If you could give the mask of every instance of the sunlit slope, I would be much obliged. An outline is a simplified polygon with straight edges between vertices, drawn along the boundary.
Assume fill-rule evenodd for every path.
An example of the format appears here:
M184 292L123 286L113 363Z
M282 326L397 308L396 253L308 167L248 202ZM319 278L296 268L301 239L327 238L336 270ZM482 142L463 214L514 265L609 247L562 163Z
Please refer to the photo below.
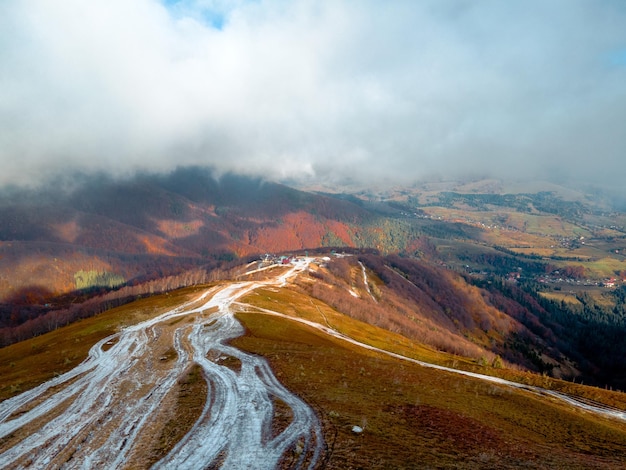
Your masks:
M355 312L342 309L356 304L332 304L312 294L314 285L324 290L346 292L350 300L371 302L392 318L392 304L399 311L407 306L399 295L391 305L392 291L368 268L349 256L345 264L333 265L320 258L290 283L260 286L233 305L246 329L245 335L230 342L234 346L266 357L280 381L314 408L323 425L325 450L318 468L618 468L626 465L626 424L620 420L601 417L546 396L422 366L347 341L347 339L410 358L506 378L562 391L626 410L624 394L564 382L504 368L500 364L444 353L417 340L356 318ZM42 380L70 369L86 356L89 346L117 329L151 317L199 294L199 289L142 300L42 336L0 350L0 373L3 378L2 398L26 390ZM146 435L133 462L147 466L167 453L185 433L203 406L206 389L193 366L164 402L150 439ZM282 429L292 421L289 409L277 402L273 428ZM424 305L413 304L426 325L442 328L433 312L429 320ZM277 267L255 274L257 281L279 276L286 268ZM172 360L167 350L153 352L156 362ZM164 329L194 320L190 317L164 325ZM224 365L237 373L239 365L226 359ZM354 426L359 426L363 432L353 432ZM450 339L458 335L450 329ZM341 339L327 332L343 335Z
M294 318L313 321L370 345L407 356L510 377L519 380L578 393L625 406L624 395L500 369L476 366L474 361L441 353L412 342L401 336L344 316L327 305L298 292L260 290L245 298L238 317L247 328L247 335L233 341L233 345L268 357L279 379L314 405L323 418L329 449L328 468L613 468L626 464L626 426L623 422L597 417L589 413L572 409L562 403L503 386L422 367L377 353L329 336L300 322L270 315L268 311L281 311ZM363 433L354 433L353 426L363 427Z
M556 337L563 332L554 325L544 325L533 310L511 298L507 298L497 292L479 288L459 274L425 261L394 256L359 255L332 259L322 267L310 270L309 276L299 276L299 285L303 291L353 318L378 326L439 350L471 358L484 364L504 365L502 361L539 372L551 370L554 376L566 376L572 372L571 362L558 347Z
M55 304L58 296L86 287L76 281L76 274L82 271L115 276L125 283L155 279L192 268L228 261L254 253L280 252L325 246L354 246L354 230L370 217L367 211L352 203L300 191L258 179L225 175L217 180L208 168L180 169L167 176L152 175L119 181L102 178L79 182L74 192L43 190L41 194L27 191L13 195L0 193L0 315L3 306ZM24 319L8 315L0 317L0 326L15 326ZM93 282L87 288L110 288L105 283Z
M253 313L238 315L248 328L248 335L233 342L237 346L268 357L279 379L315 406L325 425L325 435L329 447L328 468L507 468L613 468L625 465L626 428L624 424L570 410L562 405L504 387L428 369L370 353L332 340L307 327L276 318L265 318ZM363 433L353 433L353 426L363 427Z
M182 289L173 293L141 299L130 304L110 310L104 313L55 330L49 333L2 348L0 350L0 400L4 400L65 372L76 366L87 357L88 351L95 343L127 326L155 317L177 305L198 296L200 289L196 288Z
M359 319L355 313L359 305L363 310L366 304L357 302L354 304L334 302L334 305L310 294L310 285L314 284L331 291L337 286L327 285L319 280L320 270L327 270L312 263L309 272L298 276L290 285L280 289L272 288L257 288L239 303L238 315L246 315L253 312L265 316L275 313L292 318L297 322L311 323L335 333L379 349L400 355L404 357L473 373L479 373L575 395L591 400L598 400L608 405L626 409L626 394L609 392L600 388L583 386L578 383L551 378L545 374L536 374L524 369L518 365L503 361L496 355L490 360L483 356L477 358L470 355L447 351L430 341L433 337L427 336L419 340L410 336L420 336L420 331L396 328L381 327L377 318L367 311ZM391 311L399 306L408 307L398 303L388 309L386 315L393 321L400 321L395 315L404 313ZM449 339L461 341L463 336L453 331L448 331ZM381 286L379 295L392 295ZM489 355L487 350L474 345L475 349ZM336 341L346 346L345 342L329 337L329 341ZM367 293L357 288L351 292ZM419 305L413 304L415 311L419 311ZM377 305L385 304L380 299ZM428 323L429 327L433 327L434 323ZM360 349L362 353L371 353ZM379 309L381 315L386 314ZM468 345L474 344L468 341Z
M227 345L227 340L243 334L244 330L233 316L231 307L234 301L260 284L252 282L238 282L203 288L201 294L186 302L179 295L176 303L157 315L139 318L94 345L85 361L64 373L55 374L54 379L0 403L0 467L7 468L35 467L68 468L147 468L153 463L159 468L189 469L225 466L229 468L276 468L280 462L294 463L297 468L313 468L324 450L321 427L316 414L309 406L282 386L264 360ZM264 281L266 285L278 285L305 267L304 261ZM292 417L289 423L272 425L275 407L289 409Z

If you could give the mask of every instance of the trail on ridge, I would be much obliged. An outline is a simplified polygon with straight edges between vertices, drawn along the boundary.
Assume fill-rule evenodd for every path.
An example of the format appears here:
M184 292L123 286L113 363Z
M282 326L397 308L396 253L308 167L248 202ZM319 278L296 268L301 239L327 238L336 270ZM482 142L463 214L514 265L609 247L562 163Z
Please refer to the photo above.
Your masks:
M233 469L276 468L286 454L294 459L296 468L313 468L319 462L324 446L320 423L312 409L278 382L266 361L227 345L227 341L244 333L243 327L234 317L230 307L236 299L262 285L284 285L289 277L306 268L308 261L300 261L279 277L265 282L241 282L207 292L199 299L171 310L160 316L133 326L102 340L92 347L86 360L74 369L31 390L0 403L0 441L10 445L0 444L0 468L121 468L138 466L131 458L138 453L134 448L142 435L148 434L168 393L193 362L200 366L208 386L208 395L204 409L192 428L154 468L198 469L214 464ZM276 399L291 409L291 421L277 436L271 435ZM162 351L168 346L176 351L176 360L163 361L154 355L158 345ZM220 358L236 358L241 364L239 371L220 364ZM21 432L26 436L13 442L13 434ZM174 321L188 316L190 321Z
M306 269L312 259L298 261L282 274L266 281L233 283L206 291L200 298L171 310L155 318L127 328L99 342L90 350L88 359L74 369L33 389L0 403L0 468L130 468L143 467L136 460L143 437L151 432L166 397L193 363L202 369L208 388L206 404L190 431L152 468L161 469L193 469L217 466L228 469L276 468L287 455L295 468L314 468L321 462L325 448L319 419L310 407L280 384L263 358L245 353L227 344L228 340L242 335L245 331L233 314L234 304L247 293L264 286L284 286L289 278ZM494 377L423 362L366 344L319 323L254 306L253 311L282 317L290 321L300 322L341 340L383 354L423 366L523 390L544 398L557 399L579 409L624 421L626 412L554 391L517 383ZM290 409L291 420L274 436L272 427L278 400ZM162 362L161 352L169 348L175 351L175 359ZM240 367L236 369L224 365L225 358L234 358ZM364 285L368 285L365 269L362 265Z

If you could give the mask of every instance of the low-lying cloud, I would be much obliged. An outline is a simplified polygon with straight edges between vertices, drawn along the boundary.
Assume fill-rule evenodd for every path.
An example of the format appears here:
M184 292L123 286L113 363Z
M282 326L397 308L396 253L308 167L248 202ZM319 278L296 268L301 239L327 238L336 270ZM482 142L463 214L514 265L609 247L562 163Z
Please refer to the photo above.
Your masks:
M489 174L550 178L576 178L596 183L617 184L626 170L626 60L626 5L619 1L552 0L547 1L354 1L348 0L258 1L54 0L26 0L0 3L0 185L33 183L64 171L101 171L122 176L140 170L166 171L180 165L210 165L218 169L260 174L274 179L291 178L405 182L433 175Z

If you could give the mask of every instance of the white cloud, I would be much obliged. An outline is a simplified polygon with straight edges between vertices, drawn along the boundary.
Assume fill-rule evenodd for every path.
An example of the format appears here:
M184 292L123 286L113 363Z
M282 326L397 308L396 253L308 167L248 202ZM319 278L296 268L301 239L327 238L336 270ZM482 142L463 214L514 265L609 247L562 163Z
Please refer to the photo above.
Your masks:
M0 3L0 184L35 181L52 172L73 168L123 174L139 169L167 170L181 164L210 164L219 168L291 176L318 174L332 177L410 179L431 173L488 172L539 175L556 171L587 178L614 178L625 171L626 67L611 57L626 47L626 9L620 1L391 1L248 1L195 0L163 3L153 0L27 0Z

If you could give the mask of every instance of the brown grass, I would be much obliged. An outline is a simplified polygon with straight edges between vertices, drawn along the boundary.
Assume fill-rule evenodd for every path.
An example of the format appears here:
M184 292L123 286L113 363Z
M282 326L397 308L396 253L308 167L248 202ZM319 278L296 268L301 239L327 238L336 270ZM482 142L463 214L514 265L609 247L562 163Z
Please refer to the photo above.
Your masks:
M268 358L278 378L312 405L322 420L327 448L322 464L327 468L619 468L626 466L626 424L571 409L562 403L478 380L429 369L360 348L292 321L259 313L258 308L250 307L237 315L248 329L245 336L232 340L233 345ZM1 393L3 398L33 386L50 377L56 367L60 374L85 357L90 346L123 325L149 318L189 298L195 291L186 290L172 295L145 299L41 337L0 350L0 372L3 378ZM346 317L321 302L289 289L264 289L248 296L246 300L257 306L316 321L370 344L411 357L557 389L626 408L625 395L519 372L480 366L474 361L441 353L370 325ZM166 398L160 415L150 429L151 436L143 435L134 462L149 465L165 455L195 421L204 406L207 387L195 365ZM282 402L275 400L276 416L272 424L272 432L277 434L290 423L291 412ZM165 348L161 357L174 361L176 353ZM357 435L351 431L353 425L363 426L364 432ZM10 436L3 444L8 445L23 437ZM236 361L229 365L237 370Z
M69 398L51 410L44 416L34 423L29 423L10 434L0 439L0 453L2 453L14 446L33 433L40 429L42 425L50 422L65 412L70 405L72 404L73 398ZM31 407L29 406L28 408L24 408L16 414L19 415L28 411Z
M156 426L145 438L149 439L147 443L142 446L140 436L139 443L136 447L143 448L140 455L131 460L134 465L145 464L146 469L167 455L180 440L191 428L197 420L204 408L208 391L207 385L202 375L202 368L195 363L178 382L176 386L170 393L168 398L160 410L160 417L155 418Z
M310 328L284 319L248 312L237 315L249 329L246 335L233 341L236 346L267 357L280 379L290 388L315 406L323 420L328 448L327 468L612 468L626 464L626 425L573 410L561 404L484 382L424 368L397 360L365 352L355 346L340 342ZM351 431L353 425L363 426L365 431L358 435Z
M11 345L0 349L0 401L8 398L72 369L86 358L89 350L96 342L116 332L122 327L143 321L163 313L172 307L189 300L201 289L196 287L181 290L171 294L147 298L111 310L91 318L79 321L63 328L32 339Z
M540 296L552 301L561 302L563 301L571 305L582 305L578 298L573 294L558 292L539 292Z
M297 290L287 289L259 289L241 300L250 304L250 305L317 322L364 343L414 359L463 370L499 377L504 379L557 391L595 401L626 410L626 394L578 384L516 369L491 367L480 360L447 353L409 339L401 334L395 333L341 314L326 304ZM255 311L252 307L248 307L248 311ZM372 354L367 351L361 354Z

